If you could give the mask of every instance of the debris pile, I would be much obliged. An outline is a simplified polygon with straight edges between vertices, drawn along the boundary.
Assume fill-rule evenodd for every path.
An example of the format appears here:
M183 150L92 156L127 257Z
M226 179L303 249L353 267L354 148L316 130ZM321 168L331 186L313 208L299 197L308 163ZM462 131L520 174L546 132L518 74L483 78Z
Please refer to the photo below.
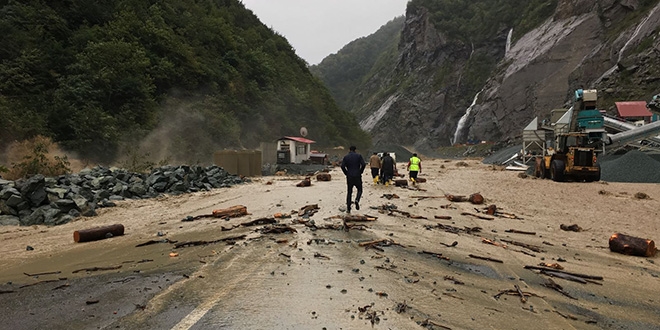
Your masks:
M601 166L601 180L612 182L626 182L649 183L660 183L660 163L648 155L638 150L632 150L618 157L606 158L602 159Z
M36 175L27 179L14 181L0 180L0 225L57 225L66 223L80 216L95 216L97 208L115 206L114 200L152 198L162 194L179 194L232 186L245 182L240 177L230 174L220 167L216 166L203 167L199 166L165 166L154 169L150 174L134 173L121 169L98 166L91 169L85 169L79 173L47 178L42 175Z

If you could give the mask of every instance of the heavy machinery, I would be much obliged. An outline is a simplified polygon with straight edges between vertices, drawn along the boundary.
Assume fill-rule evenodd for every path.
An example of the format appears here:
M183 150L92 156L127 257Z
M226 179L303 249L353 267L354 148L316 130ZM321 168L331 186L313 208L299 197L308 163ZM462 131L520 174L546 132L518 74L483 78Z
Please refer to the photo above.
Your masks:
M543 155L535 158L535 176L542 178L550 178L555 181L563 181L568 179L578 181L596 181L600 180L601 169L596 155L602 146L605 133L603 115L596 108L597 90L584 90L580 89L575 92L574 106L564 114L570 118L567 125L556 125L554 133L554 148L550 147L542 151Z

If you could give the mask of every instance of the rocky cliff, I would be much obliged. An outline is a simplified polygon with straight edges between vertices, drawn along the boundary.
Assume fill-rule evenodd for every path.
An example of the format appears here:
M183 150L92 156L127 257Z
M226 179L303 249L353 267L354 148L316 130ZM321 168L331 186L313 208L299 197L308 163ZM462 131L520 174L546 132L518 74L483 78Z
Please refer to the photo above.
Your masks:
M395 144L430 153L438 147L473 140L503 141L518 138L523 127L536 116L546 117L552 109L566 107L575 88L598 88L600 97L599 108L612 110L614 100L648 100L660 90L660 39L658 34L660 23L660 5L655 1L633 0L608 0L595 2L583 0L560 0L550 18L520 33L502 23L489 40L473 43L458 39L434 27L433 16L425 6L409 4L399 44L397 63L391 70L373 75L361 86L362 104L352 110L360 121L362 128L370 132L376 146Z

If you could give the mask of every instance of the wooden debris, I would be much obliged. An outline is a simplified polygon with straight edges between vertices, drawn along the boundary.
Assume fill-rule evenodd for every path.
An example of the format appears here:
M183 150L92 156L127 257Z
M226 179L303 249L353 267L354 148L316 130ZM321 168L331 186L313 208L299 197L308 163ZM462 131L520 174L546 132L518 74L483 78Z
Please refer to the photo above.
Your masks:
M601 276L588 275L584 274L570 272L556 269L538 266L528 265L527 265L523 267L526 269L542 270L555 272L560 273L562 273L586 279L599 280L603 280L603 277Z
M420 254L427 254L435 257L440 259L447 260L451 260L447 257L445 257L441 254L443 253L439 253L427 251L421 251Z
M211 241L195 241L183 242L175 244L174 248L176 249L185 247L202 245L206 245L213 244L221 242L228 242L231 244L235 243L235 241L243 239L247 236L245 235L238 235L240 236L236 236L228 237Z
M4 294L13 293L16 291L10 290L0 290L0 294Z
M568 231L579 232L583 230L580 226L576 224L570 225L561 224L560 227L561 230Z
M484 220L494 220L494 218L470 213L468 212L462 212L461 215L465 215L475 217Z
M345 215L342 217L344 222L368 222L375 221L379 218L373 216L365 215Z
M116 236L120 236L124 235L124 227L121 223L108 226L98 227L87 229L74 231L73 236L74 242L84 242L95 241L113 237Z
M380 197L383 198L385 198L389 200L394 199L399 199L400 197L396 194L384 194Z
M32 286L46 283L50 283L60 281L60 279L53 279L51 280L46 280L38 281L34 283L23 285L18 288L23 288Z
M553 310L553 312L554 312L566 319L577 320L578 320L578 318L570 314L564 314L556 310ZM572 298L575 299L577 298Z
M494 245L494 246L506 248L507 246L498 242L493 241L489 239L483 238L482 236L482 243L487 244Z
M404 179L397 179L393 180L394 185L398 187L407 187L408 185L408 180Z
M541 243L549 246L553 246L555 245L551 243L546 241L544 241Z
M649 257L655 256L657 249L653 240L640 238L619 233L614 233L609 239L609 247L610 251L629 255Z
M398 314L403 313L405 312L408 307L405 300L404 301L403 303L397 303L395 310Z
M272 217L263 217L265 218L261 218L250 221L249 222L241 223L240 226L245 227L246 227L269 224L273 224L278 223L276 219Z
M564 267L557 263L547 264L549 263L543 263L543 262L538 265L540 266L550 268L557 270L563 270L564 268Z
M260 232L263 234L279 234L288 232L291 233L297 233L297 230L287 225L283 224L276 224L274 225L269 225L262 228L261 228Z
M525 296L520 288L516 283L514 286L514 287L517 291L517 292L520 296L521 301L522 303L526 303L527 300Z
M330 260L331 258L327 256L321 254L317 252L315 254L314 252L314 257L317 258L321 259Z
M146 242L138 244L134 247L139 247L146 246L154 244L163 243L175 243L178 241L173 241L169 239L165 238L166 239L158 240L150 240Z
M501 241L509 244L518 246L526 248L532 251L540 253L542 252L546 252L546 251L541 249L541 247L516 241L501 239Z
M489 215L495 215L495 214L497 211L497 206L494 204L492 204L488 206L486 212Z
M57 290L65 288L71 286L67 283L64 284L59 286L58 286L52 289L53 290Z
M278 212L274 214L273 217L279 219L287 218L291 218L291 214Z
M484 198L481 194L477 193L474 193L469 196L468 200L470 203L479 205L484 203Z
M428 319L422 321L419 325L426 328L430 326L434 327L438 327L447 330L452 330L452 328L439 324Z
M438 243L447 247L454 247L458 245L458 243L459 242L455 241L451 244L448 244L441 242Z
M444 280L448 280L453 282L455 284L460 285L464 285L465 283L461 281L456 279L452 276L446 275L445 277L444 275Z
M377 240L359 243L360 248L361 247L365 247L365 249L373 248L381 251L382 252L383 250L377 247L383 247L395 245L401 246L403 247L404 246L398 243L397 243L391 239L380 239L382 240Z
M33 277L34 276L48 275L59 274L62 272L60 271L50 271L48 272L35 273L31 274L27 273L24 272L23 274L27 276Z
M319 211L320 207L316 204L310 204L303 207L298 211L298 215L301 217L309 217L313 215Z
M434 218L437 219L447 220L451 220L453 218L450 216L441 216L435 215Z
M578 300L578 299L572 296L567 292L563 290L563 287L555 282L551 279L547 279L546 282L541 284L543 286L554 290L571 299Z
M311 186L311 181L310 177L307 177L301 181L297 184L295 185L298 187L307 187Z
M465 233L475 235L473 234L481 232L482 228L480 227L468 227L460 228L449 225L440 224L436 224L434 225L425 225L424 227L427 229L431 229L438 228L444 230L444 231L456 234L461 233Z
M447 292L443 292L442 295L448 296L456 299L463 300L465 299L462 298Z
M89 300L85 302L87 303L85 304L90 305L95 304L99 302L99 300Z
M480 256L472 254L467 255L472 258L484 260L494 262L501 263L505 263L501 260L495 259L493 258Z
M448 198L444 195L440 196L423 196L418 195L414 196L410 196L410 198L416 198L421 200L424 199L429 199L444 198Z
M85 268L72 271L72 273L76 273L84 271L88 272L99 271L114 270L118 269L122 267L122 265L117 265L119 266L100 267L97 267Z
M283 256L287 258L291 258L291 255L285 254L286 253L281 253L278 255Z
M553 277L555 277L565 279L571 281L577 282L582 284L586 284L587 282L586 280L580 277L575 276L558 272L556 271L545 270L541 270L540 273L546 275Z
M513 229L505 230L505 232L509 233L513 233L529 235L536 235L536 232L532 232L524 231Z
M227 218L240 217L246 215L248 215L247 208L246 206L240 205L236 205L225 209L219 209L213 210L212 215L214 217L218 218L229 217Z
M331 181L331 174L327 173L318 173L316 177L317 181Z
M464 196L458 195L454 195L448 194L444 196L448 200L452 202L464 202L468 200L468 198Z

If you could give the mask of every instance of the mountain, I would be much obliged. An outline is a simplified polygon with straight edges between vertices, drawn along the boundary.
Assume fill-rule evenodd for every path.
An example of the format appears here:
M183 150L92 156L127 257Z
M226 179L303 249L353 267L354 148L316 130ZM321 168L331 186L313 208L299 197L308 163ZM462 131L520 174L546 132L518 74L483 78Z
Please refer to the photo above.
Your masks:
M309 128L309 138L317 141L320 147L353 144L369 145L369 136L359 128L353 114L339 108L324 85L310 73L306 62L298 57L287 40L267 27L238 0L169 1L105 0L96 1L62 0L48 1L3 2L0 11L0 102L0 145L38 135L48 135L65 148L90 161L111 162L125 153L139 150L176 161L189 163L210 161L213 151L222 148L251 148L286 135L297 135L301 126Z
M597 2L584 0L411 0L408 5L404 25L400 34L396 54L386 56L396 59L393 65L374 74L364 74L359 90L360 99L355 98L349 110L356 114L362 128L370 133L376 146L394 144L430 153L440 147L471 140L506 141L518 138L523 128L536 116L546 118L552 109L567 106L576 88L595 88L599 90L599 108L613 111L614 100L648 100L660 90L659 32L660 20L660 4L650 0L606 0ZM331 88L344 82L323 80Z

